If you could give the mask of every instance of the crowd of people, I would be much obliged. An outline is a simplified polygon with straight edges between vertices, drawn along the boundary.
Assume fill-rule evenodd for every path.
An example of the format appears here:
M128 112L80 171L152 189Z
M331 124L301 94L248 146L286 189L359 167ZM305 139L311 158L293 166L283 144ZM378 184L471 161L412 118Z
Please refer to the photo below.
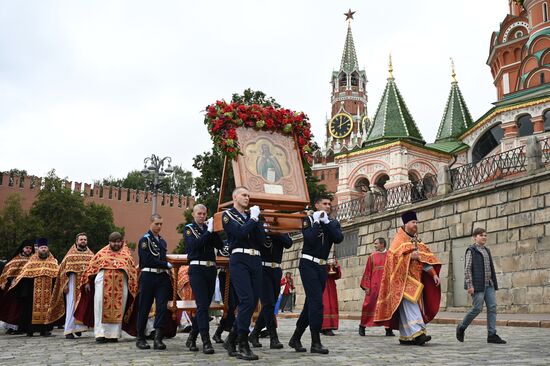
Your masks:
M216 353L211 341L222 344L229 356L245 360L258 360L251 348L263 347L260 340L263 330L269 336L269 349L284 348L277 331L276 308L283 312L292 309L295 287L291 272L282 273L283 252L294 244L291 236L270 231L257 205L249 207L250 196L247 187L238 187L232 192L233 206L221 214L226 241L215 231L213 219L202 204L195 205L192 213L193 219L184 229L188 267L175 278L172 266L167 257L167 244L161 235L163 220L159 214L151 216L149 231L136 244L140 263L136 264L120 232L109 234L107 245L94 254L88 247L86 233L79 233L60 264L49 251L47 238L23 241L6 264L0 275L0 319L9 334L50 336L54 326L63 326L66 339L75 339L92 330L97 343L117 342L123 330L136 338L136 347L141 350L151 349L147 339L152 339L154 350L166 350L164 339L175 335L179 322L169 313L168 302L173 296L172 281L177 281L178 295L183 299L195 299L196 309L190 318L191 328L184 347L198 352L197 341L200 334L203 354ZM432 340L425 327L438 313L441 295L439 274L441 263L427 245L419 238L416 213L410 211L402 214L403 226L399 228L389 247L383 237L374 239L375 251L368 256L360 286L366 292L358 334L364 337L366 327L383 326L387 336L394 336L393 330L399 330L399 342L404 345L423 345ZM297 352L307 352L300 339L308 327L311 335L310 353L328 354L329 350L322 344L320 334L333 335L338 326L338 301L335 281L341 277L341 268L337 261L329 259L334 245L342 242L344 238L340 223L330 216L331 202L328 197L318 197L314 203L315 209L302 223L303 244L298 267L306 298L288 345ZM476 228L473 233L474 243L466 251L466 289L472 296L474 305L456 329L456 337L462 343L468 326L481 310L485 301L488 309L488 343L507 343L496 334L496 308L495 291L498 287L490 250L486 248L487 232ZM211 338L209 309L218 285L219 293L228 294L225 314ZM230 280L225 289L227 272L215 264L218 256L229 256ZM229 332L224 341L223 331Z

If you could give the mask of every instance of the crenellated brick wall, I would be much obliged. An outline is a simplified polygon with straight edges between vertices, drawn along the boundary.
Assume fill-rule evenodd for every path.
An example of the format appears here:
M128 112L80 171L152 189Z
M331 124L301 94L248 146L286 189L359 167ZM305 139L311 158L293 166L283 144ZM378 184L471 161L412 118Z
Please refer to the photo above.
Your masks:
M384 237L391 241L400 222L400 213L413 208L419 215L419 237L429 245L443 264L440 275L442 282L442 310L463 312L470 303L463 289L463 258L466 247L472 243L471 234L474 227L483 227L488 231L489 239L487 244L493 255L500 289L497 293L498 311L505 313L550 313L550 171L540 171L535 174L503 180L442 196L387 212L374 214L341 224L346 236L356 238L352 233L357 233L356 252L354 255L339 259L342 269L342 279L337 282L340 311L360 312L364 294L359 285L368 256L374 249L372 243L376 237ZM301 235L297 235L292 249L284 253L283 269L294 273L297 286L297 304L303 304L304 295L297 266L302 245Z
M142 235L148 230L151 211L152 193L130 189L98 185L85 184L67 181L66 187L82 193L87 201L105 205L112 209L116 226L125 228L127 242L137 242ZM177 226L185 220L183 214L187 208L192 208L195 202L193 197L159 194L157 198L157 212L164 218L163 236L168 242L168 251L173 252L182 236L176 230ZM36 177L27 177L23 180L18 176L11 177L7 172L0 177L0 210L2 210L7 197L15 193L21 196L23 209L27 211L31 208L41 187L41 179Z

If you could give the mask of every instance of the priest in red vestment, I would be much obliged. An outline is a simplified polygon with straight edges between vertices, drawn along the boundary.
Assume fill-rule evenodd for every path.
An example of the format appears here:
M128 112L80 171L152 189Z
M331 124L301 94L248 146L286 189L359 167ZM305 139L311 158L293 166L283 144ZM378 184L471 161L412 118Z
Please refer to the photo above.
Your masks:
M27 329L19 329L20 309L17 305L14 291L8 293L8 290L12 282L21 272L24 266L34 253L34 240L29 239L22 242L3 269L0 276L0 322L7 330L6 334L19 334L27 331Z
M330 336L335 336L333 330L337 330L339 325L338 300L336 281L341 278L341 268L336 259L335 259L333 263L328 263L326 264L328 274L323 296L323 319L321 331L322 334Z
M400 330L400 343L404 345L422 345L431 340L431 336L427 335L426 326L435 316L439 310L441 294L439 274L441 264L426 244L421 241L417 234L417 218L415 212L411 211L403 213L402 218L404 226L399 229L388 251L378 299L375 311L375 323Z
M360 285L365 292L364 302L362 308L362 312L361 321L359 327L359 336L365 336L365 328L375 326L374 319L375 310L379 292L380 284L384 271L384 265L386 260L387 246L386 240L380 237L374 240L375 251L369 255L367 261L364 273ZM393 332L391 328L386 328L386 336L394 336Z
M131 316L138 290L138 281L136 267L130 251L124 242L122 235L116 231L109 235L109 244L96 253L92 258L82 276L79 286L80 291L75 313L75 318L89 327L93 327L96 343L116 342L121 336L123 330L132 335L137 334L135 321Z
M38 248L36 253L32 255L19 274L12 283L8 291L15 294L17 306L21 311L19 320L21 328L25 328L28 336L33 336L33 333L39 332L41 336L50 336L53 328L49 323L47 319L47 314L51 301L53 288L58 269L58 262L49 251L47 239L42 238L37 240Z
M88 242L86 233L80 233L76 235L75 243L70 248L60 265L53 292L51 305L48 310L48 322L53 323L65 316L64 334L67 339L74 339L75 335L80 336L82 332L87 330L88 328L74 318L74 313L77 297L78 287L83 273L87 267L94 254L88 247Z

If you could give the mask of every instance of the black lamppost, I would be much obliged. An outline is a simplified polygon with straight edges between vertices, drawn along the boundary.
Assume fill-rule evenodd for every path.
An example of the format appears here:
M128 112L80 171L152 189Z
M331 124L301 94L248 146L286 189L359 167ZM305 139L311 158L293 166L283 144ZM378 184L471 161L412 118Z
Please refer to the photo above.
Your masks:
M173 173L174 169L171 165L171 157L164 157L162 159L152 153L151 157L144 158L144 167L141 173L143 176L147 176L153 173L153 192L152 211L152 215L157 214L157 196L159 185L159 177L163 177L168 176ZM168 167L164 168L165 161Z

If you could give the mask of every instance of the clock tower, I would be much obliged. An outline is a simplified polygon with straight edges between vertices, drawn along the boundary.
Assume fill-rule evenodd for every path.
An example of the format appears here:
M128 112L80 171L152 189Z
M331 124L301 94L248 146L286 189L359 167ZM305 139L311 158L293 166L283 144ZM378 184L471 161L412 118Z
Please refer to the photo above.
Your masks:
M360 70L352 34L351 21L355 12L349 10L345 15L348 22L348 28L339 71L333 71L331 79L332 92L331 97L331 116L326 122L326 139L324 148L333 152L349 151L361 146L365 140L370 122L367 116L367 94L366 90L367 80L365 70Z

